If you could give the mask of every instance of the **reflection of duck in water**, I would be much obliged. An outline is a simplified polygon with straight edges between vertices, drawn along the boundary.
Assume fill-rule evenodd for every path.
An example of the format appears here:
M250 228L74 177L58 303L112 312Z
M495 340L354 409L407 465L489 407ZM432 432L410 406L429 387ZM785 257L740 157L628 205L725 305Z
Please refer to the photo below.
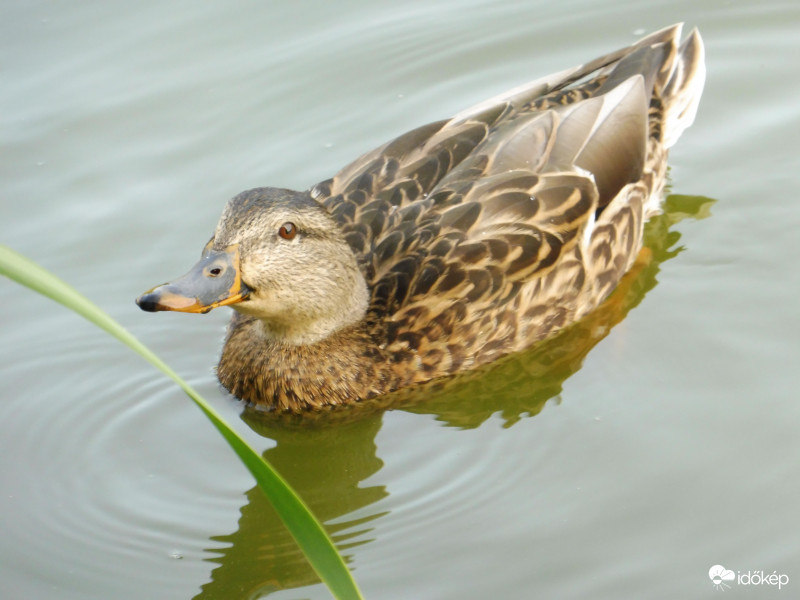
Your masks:
M236 308L217 372L221 381L234 395L259 405L292 411L349 403L475 367L527 347L587 314L605 299L634 262L641 246L644 221L657 211L666 168L667 150L693 120L704 82L703 46L696 30L679 46L679 25L646 37L635 45L517 89L446 120L418 128L360 158L332 178L303 193L264 187L242 193L229 202L200 262L186 276L146 293L136 301L143 309L203 312L225 304Z
M319 519L327 523L327 529L346 561L351 559L348 549L368 542L374 535L372 522L384 514L368 507L386 497L388 493L384 486L365 482L382 468L383 462L376 454L375 438L382 425L379 414L333 428L325 427L311 428L272 427L269 423L248 422L256 432L274 439L278 445L264 452L264 457L282 474ZM215 600L233 598L264 598L271 591L296 588L318 583L319 579L258 486L246 492L237 531L213 537L216 546L208 551L216 556L208 560L218 564L196 600ZM359 517L346 517L357 510Z

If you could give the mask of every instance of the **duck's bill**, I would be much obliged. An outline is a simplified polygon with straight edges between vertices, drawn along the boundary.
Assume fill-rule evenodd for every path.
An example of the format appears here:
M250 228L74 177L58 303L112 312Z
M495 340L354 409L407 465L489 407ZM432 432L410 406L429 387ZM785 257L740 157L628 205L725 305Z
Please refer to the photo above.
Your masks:
M135 301L142 310L151 312L160 311L171 311L197 313L205 313L217 307L233 304L247 299L250 291L241 280L238 245L233 245L221 251L207 250L199 262L185 275L173 281L156 287L146 292Z

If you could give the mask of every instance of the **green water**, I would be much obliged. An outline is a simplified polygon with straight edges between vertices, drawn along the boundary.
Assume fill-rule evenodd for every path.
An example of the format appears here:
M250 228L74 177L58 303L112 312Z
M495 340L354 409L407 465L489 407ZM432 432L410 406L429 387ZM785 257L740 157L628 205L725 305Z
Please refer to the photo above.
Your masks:
M366 598L701 598L716 593L707 573L711 566L788 574L786 589L737 584L727 593L752 598L792 594L800 579L798 426L800 293L796 148L800 9L790 2L498 2L322 3L104 3L6 2L0 12L0 229L2 241L68 280L154 349L217 407L294 484L336 537ZM357 155L419 124L443 117L525 81L587 60L681 19L700 28L706 44L708 79L697 120L672 151L667 212L650 224L648 250L621 287L597 313L540 347L456 379L401 395L396 410L373 409L331 422L268 421L220 392L213 375L228 309L202 316L143 314L132 302L141 291L186 269L204 246L228 197L259 184L303 189L331 175ZM0 430L1 598L328 598L236 458L180 390L81 319L3 279L0 283Z

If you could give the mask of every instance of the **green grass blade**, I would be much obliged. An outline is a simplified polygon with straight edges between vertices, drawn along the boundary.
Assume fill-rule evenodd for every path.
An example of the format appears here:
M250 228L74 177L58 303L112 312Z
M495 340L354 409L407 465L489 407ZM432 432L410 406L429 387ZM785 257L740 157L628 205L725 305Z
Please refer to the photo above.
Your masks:
M0 273L5 276L50 298L76 312L121 341L176 382L210 420L250 471L318 575L337 599L358 599L362 597L342 558L322 526L288 484L244 439L240 437L202 397L151 351L102 310L66 283L35 263L5 246L0 244Z

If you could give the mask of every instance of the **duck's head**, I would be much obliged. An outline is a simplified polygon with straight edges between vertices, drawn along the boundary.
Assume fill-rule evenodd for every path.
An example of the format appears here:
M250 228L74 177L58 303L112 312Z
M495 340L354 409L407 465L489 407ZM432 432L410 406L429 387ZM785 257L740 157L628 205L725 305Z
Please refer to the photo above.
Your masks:
M265 335L289 343L312 343L347 325L357 322L364 316L368 302L368 291L354 255L337 225L324 208L305 193L273 188L258 188L241 193L228 202L212 237L203 250L200 261L184 276L147 291L135 301L144 311L171 311L205 313L216 307L228 305L240 312L261 319Z

